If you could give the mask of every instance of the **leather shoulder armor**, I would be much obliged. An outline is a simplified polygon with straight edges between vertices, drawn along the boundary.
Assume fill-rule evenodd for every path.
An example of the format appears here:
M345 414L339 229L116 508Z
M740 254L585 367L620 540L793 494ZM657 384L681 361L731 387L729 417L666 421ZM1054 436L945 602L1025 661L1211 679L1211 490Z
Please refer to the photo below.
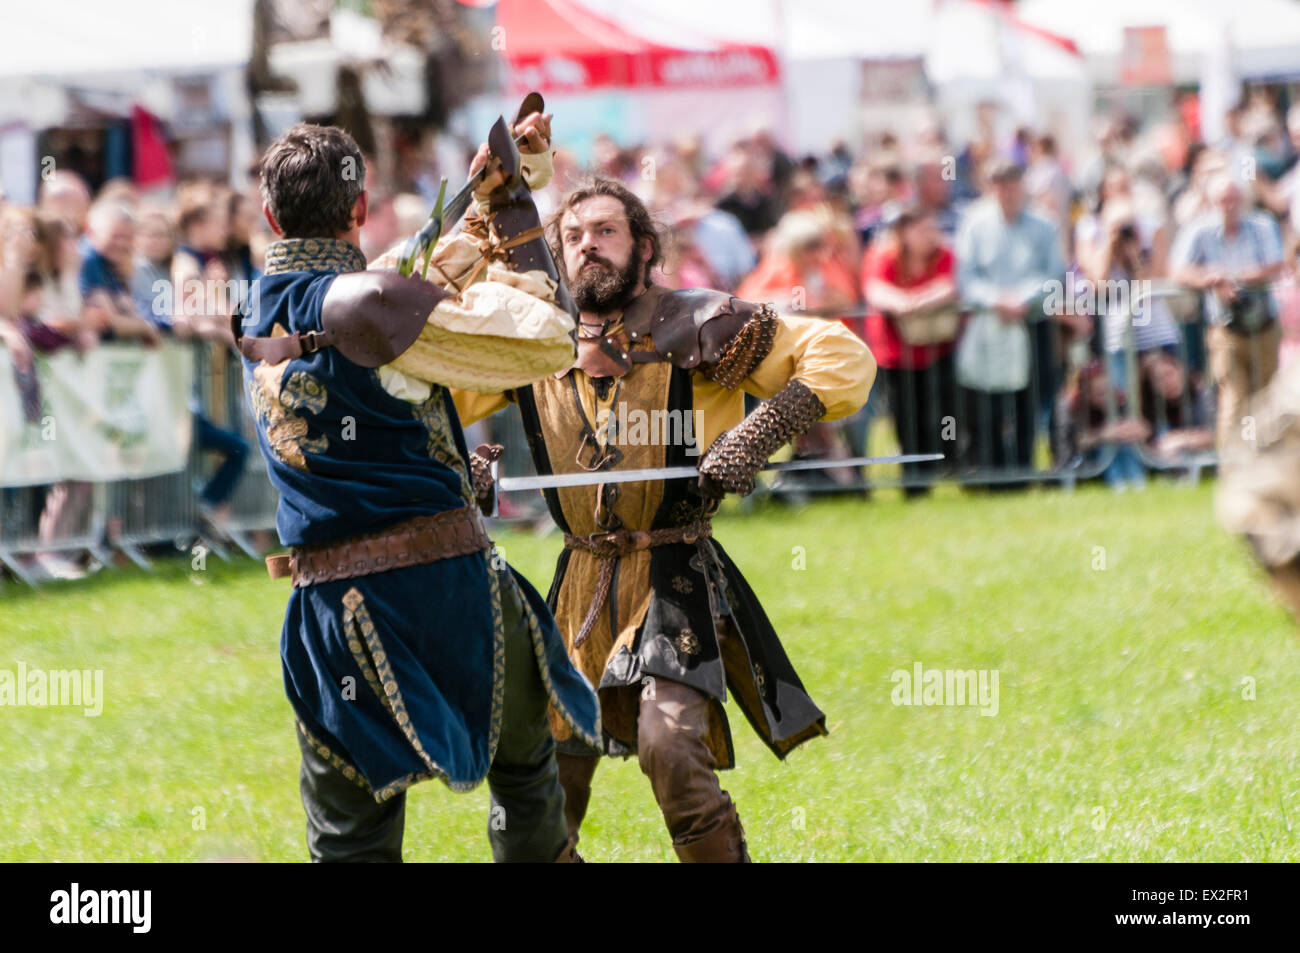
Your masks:
M724 292L706 289L688 289L643 295L625 314L625 327L633 339L649 334L653 342L655 354L661 359L687 369L700 368L705 377L729 388L735 388L770 352L777 325L776 313L771 306L744 301Z
M331 343L348 359L363 367L372 368L389 363L406 351L417 340L435 306L449 294L435 284L421 279L402 276L395 271L376 270L340 274L332 283L323 300L321 319L323 330L332 337Z
M231 328L238 349L245 358L274 365L329 347L335 347L349 360L363 367L374 368L391 362L415 342L438 303L450 295L437 285L388 270L341 273L331 283L321 305L321 329L278 336L256 337L243 335L238 310L232 315Z

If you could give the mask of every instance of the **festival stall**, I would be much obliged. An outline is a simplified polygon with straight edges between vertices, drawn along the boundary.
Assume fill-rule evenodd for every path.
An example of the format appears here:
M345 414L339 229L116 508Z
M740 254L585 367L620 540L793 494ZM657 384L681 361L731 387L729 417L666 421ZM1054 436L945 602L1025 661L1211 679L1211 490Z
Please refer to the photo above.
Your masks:
M545 93L549 107L562 117L563 137L584 159L594 137L604 132L619 142L668 141L687 134L700 134L708 149L717 149L760 124L779 126L785 114L780 65L770 46L714 39L683 24L669 34L630 26L575 0L499 0L493 46L504 58L506 100L515 100L531 88ZM498 101L484 104L486 113L502 108Z

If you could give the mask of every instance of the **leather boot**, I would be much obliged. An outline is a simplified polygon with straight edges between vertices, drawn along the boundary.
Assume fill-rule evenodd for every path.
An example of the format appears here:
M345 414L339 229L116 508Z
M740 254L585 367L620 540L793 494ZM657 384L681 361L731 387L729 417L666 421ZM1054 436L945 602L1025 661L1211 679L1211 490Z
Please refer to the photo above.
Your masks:
M585 863L585 861L576 849L577 835L571 835L566 841L554 863Z
M674 848L680 861L684 863L750 863L743 829L734 803L729 803L720 825L710 832L687 843L674 842Z
M596 757L579 756L562 753L557 751L555 757L558 770L559 782L565 793L565 816L570 837L576 842L577 835L590 801L592 780L600 759Z

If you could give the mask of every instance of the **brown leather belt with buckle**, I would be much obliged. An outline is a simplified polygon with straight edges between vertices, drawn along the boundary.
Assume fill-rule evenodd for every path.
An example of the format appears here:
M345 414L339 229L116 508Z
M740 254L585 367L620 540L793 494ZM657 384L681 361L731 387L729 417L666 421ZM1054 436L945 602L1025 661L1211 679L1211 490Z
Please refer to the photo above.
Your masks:
M294 548L290 553L267 557L266 561L270 578L290 576L295 587L363 576L488 550L492 544L477 508L467 506L433 515L414 518L374 533L317 546Z
M585 643L610 596L615 564L620 557L629 553L678 543L693 544L702 538L712 537L711 520L701 519L687 525L653 530L624 530L585 536L566 534L564 538L565 549L586 551L598 559L597 580L590 605L573 643L574 650Z

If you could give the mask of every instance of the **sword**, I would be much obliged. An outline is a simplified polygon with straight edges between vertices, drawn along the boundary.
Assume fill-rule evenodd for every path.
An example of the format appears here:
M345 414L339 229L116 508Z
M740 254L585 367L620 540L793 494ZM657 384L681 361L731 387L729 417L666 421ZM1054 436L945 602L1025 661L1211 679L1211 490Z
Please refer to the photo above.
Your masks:
M498 480L498 488L504 492L595 485L602 484L696 478L700 475L699 467L687 466L603 471L521 477L503 477ZM804 471L879 465L892 463L901 464L937 461L944 459L944 454L912 454L880 457L857 457L839 460L798 460L767 464L760 470L768 472Z

